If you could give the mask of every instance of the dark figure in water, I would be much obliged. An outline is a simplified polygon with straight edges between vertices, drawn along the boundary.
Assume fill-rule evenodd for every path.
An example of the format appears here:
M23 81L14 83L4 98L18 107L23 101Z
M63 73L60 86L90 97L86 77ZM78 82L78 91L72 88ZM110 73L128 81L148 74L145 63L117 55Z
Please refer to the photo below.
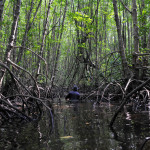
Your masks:
M73 87L73 91L70 91L66 97L65 96L66 101L73 102L79 102L80 96L79 91L78 93L78 88L79 87L75 86Z

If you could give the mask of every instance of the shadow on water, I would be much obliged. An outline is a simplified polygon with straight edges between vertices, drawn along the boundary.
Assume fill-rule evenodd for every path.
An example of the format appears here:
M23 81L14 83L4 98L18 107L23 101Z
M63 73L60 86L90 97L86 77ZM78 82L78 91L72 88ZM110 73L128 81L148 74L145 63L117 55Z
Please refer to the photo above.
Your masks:
M75 104L66 104L64 101L60 104L54 104L54 126L53 133L50 133L50 127L48 123L48 118L45 114L39 122L24 124L19 126L13 125L5 125L0 128L0 150L139 150L145 138L150 136L150 116L148 112L138 113L134 114L128 113L120 115L117 119L114 125L114 128L109 128L109 124L112 116L117 107L116 105L104 104L100 106L94 106L91 102ZM150 150L150 141L144 145L143 150Z

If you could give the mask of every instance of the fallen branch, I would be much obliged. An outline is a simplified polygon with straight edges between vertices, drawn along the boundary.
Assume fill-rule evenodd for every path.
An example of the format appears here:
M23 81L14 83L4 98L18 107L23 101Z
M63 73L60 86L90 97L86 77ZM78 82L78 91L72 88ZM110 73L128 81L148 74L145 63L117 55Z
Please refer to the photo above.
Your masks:
M143 149L145 145L150 139L149 137L147 138L146 138L141 147L140 150L144 150Z
M52 129L54 128L54 120L52 110L52 108L51 108L45 104L44 100L49 101L48 99L42 99L29 95L16 94L16 95L9 96L4 98L4 100L2 99L0 99L1 100L17 111L26 117L26 115L15 107L10 104L7 102L6 103L6 99L18 96L22 97L26 97L30 98L34 100L36 100L36 102L39 101L49 112L51 117L51 121ZM38 104L39 103L36 103L38 107L39 107ZM40 109L39 110L40 112Z
M33 119L31 118L21 111L12 105L10 104L6 101L2 99L0 99L0 101L1 101L7 105L11 108L15 110L24 116L30 121Z
M115 122L115 120L117 117L119 113L119 111L120 113L123 107L126 103L129 97L131 96L136 92L142 88L147 84L150 82L150 78L136 88L130 92L130 93L125 96L122 102L122 104L121 104L112 118L111 122L110 123L111 128L112 127L114 122Z

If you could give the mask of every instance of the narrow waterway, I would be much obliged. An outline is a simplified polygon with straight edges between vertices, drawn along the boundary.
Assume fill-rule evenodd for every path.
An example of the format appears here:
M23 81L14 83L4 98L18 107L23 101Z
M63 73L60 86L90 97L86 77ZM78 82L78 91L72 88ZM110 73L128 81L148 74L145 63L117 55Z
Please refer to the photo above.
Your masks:
M118 117L114 125L114 129L110 129L108 125L109 125L111 118L117 107L117 105L113 105L104 103L100 107L94 106L92 102L82 103L75 105L70 105L63 102L60 104L54 104L54 126L52 134L51 129L49 125L48 116L45 115L39 122L29 123L20 125L5 125L0 128L0 150L139 150L145 138L150 137L150 118L149 112L135 113L134 114L126 113L126 115L123 113ZM150 150L150 141L146 143L146 144L143 150Z

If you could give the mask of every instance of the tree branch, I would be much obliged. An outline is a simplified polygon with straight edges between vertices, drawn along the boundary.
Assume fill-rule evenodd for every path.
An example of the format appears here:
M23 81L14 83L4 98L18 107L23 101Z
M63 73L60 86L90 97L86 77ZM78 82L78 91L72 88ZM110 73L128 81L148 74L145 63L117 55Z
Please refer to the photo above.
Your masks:
M121 3L130 14L132 14L132 10L131 12L128 7L124 4L122 0L120 0Z
M142 88L147 84L150 82L150 78L143 83L133 90L128 94L127 94L123 100L122 104L120 106L114 115L110 123L111 128L112 127L115 120L119 113L122 109L125 104L130 96L131 96L136 92Z

